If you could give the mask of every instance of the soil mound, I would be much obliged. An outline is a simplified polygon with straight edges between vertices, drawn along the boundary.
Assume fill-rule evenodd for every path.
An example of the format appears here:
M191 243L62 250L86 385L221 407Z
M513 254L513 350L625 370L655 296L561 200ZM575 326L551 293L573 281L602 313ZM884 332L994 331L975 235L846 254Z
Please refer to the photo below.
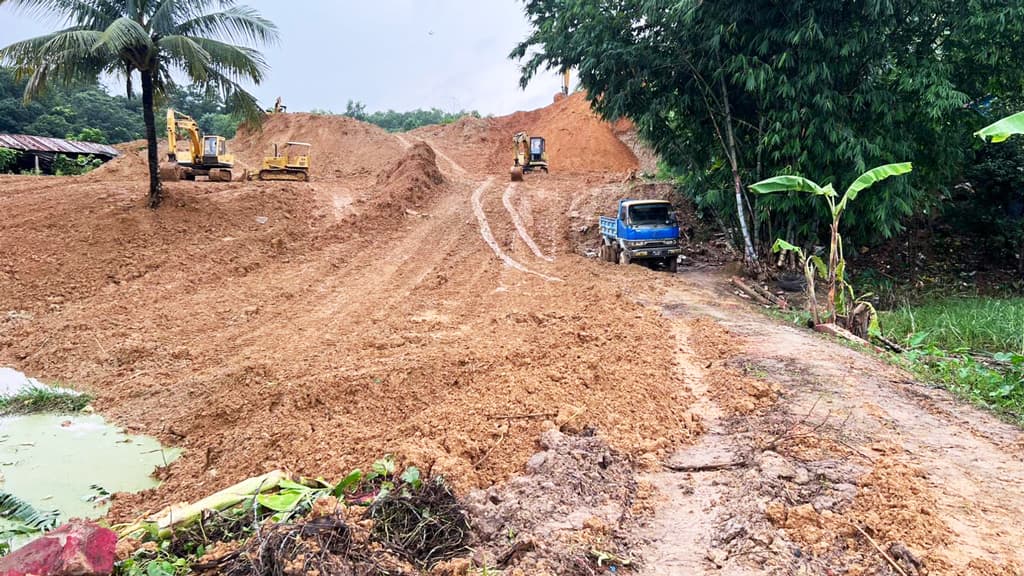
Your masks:
M265 156L272 154L274 144L282 145L292 141L311 144L311 176L314 181L323 180L348 179L375 176L382 166L402 155L403 149L395 138L379 127L344 116L322 115L303 113L291 113L270 115L260 128L241 127L236 137L229 143L229 149L242 161L251 166L259 166Z
M127 181L144 179L148 176L147 144L145 140L138 140L119 144L113 146L122 154L85 175L87 179L97 181ZM158 152L159 158L166 158L166 142L161 141Z
M424 203L434 198L445 180L436 162L436 154L430 146L423 142L417 142L402 156L387 166L377 177L377 184L380 189L377 205L382 209L402 209L421 208Z
M502 140L491 158L500 166L507 166L511 159L511 139L515 132L526 130L531 136L543 136L546 140L549 162L552 171L565 172L626 172L637 169L638 161L632 151L617 138L613 125L601 120L591 109L583 93L578 93L544 108L527 112L518 112L510 116L498 119L497 128L504 132Z
M425 127L412 132L420 138L438 140L446 151L453 152L467 166L483 172L506 172L512 161L512 137L516 132L525 131L532 136L541 136L546 139L550 168L552 172L587 173L626 172L637 169L639 164L635 154L617 136L616 126L601 120L591 109L583 94L579 93L537 110L514 113L508 116L486 119L467 117L449 125Z

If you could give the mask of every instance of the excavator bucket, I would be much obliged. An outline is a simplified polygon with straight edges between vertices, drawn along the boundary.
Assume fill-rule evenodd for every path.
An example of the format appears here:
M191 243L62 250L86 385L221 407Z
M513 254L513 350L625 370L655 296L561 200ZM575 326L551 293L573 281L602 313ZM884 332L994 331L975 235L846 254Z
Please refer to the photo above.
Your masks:
M175 182L181 180L183 169L177 163L171 162L166 162L159 165L158 170L161 181L168 182Z
M511 169L511 181L516 182L523 181L523 168L520 166L513 166Z

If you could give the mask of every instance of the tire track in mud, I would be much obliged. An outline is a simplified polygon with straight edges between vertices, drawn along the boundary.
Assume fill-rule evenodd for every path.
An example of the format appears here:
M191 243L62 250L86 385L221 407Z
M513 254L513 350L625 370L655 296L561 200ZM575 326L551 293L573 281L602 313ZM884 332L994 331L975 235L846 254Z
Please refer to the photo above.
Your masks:
M563 282L561 278L538 272L527 267L506 254L501 248L494 236L483 209L482 198L483 193L493 184L494 179L492 175L479 185L473 193L471 199L474 213L478 221L481 235L492 250L506 266L527 274L532 274L550 282ZM549 262L554 260L543 254L529 235L525 228L519 215L511 204L511 195L512 185L510 184L503 196L503 202L510 215L519 234L537 256ZM420 140L431 146L437 156L446 161L454 172L460 176L467 176L467 171L428 140ZM394 135L405 148L411 147L409 141L401 135Z
M553 262L555 258L544 255L527 230L522 220L521 216L515 208L512 202L512 195L516 187L514 183L510 183L506 188L502 196L502 201L504 206L510 215L514 225L520 237L537 257L549 262Z
M482 195L493 183L495 177L490 177L481 184L472 194L472 201L473 209L480 227L480 232L485 242L490 246L492 250L507 266L528 274L532 274L550 282L563 282L561 278L547 275L530 269L510 257L501 249L492 232L482 205Z

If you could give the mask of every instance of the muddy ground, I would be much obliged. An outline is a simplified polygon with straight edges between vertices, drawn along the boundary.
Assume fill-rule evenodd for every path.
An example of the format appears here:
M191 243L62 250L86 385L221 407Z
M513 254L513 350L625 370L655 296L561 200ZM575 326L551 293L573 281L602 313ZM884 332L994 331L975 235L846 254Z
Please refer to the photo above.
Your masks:
M112 516L127 519L176 500L193 499L273 467L313 476L338 477L385 454L447 477L463 496L478 528L476 562L513 573L598 573L598 557L642 574L1020 574L1024 563L1024 442L1020 431L923 385L878 359L762 315L730 294L720 252L674 276L590 259L598 214L610 212L619 197L659 193L628 180L641 164L617 131L593 118L579 94L545 109L492 119L469 119L396 136L347 118L290 114L271 117L261 133L243 133L231 144L244 163L254 166L273 141L304 140L315 145L312 183L170 183L163 209L145 209L145 160L138 143L124 145L125 156L87 176L71 178L0 177L0 361L43 379L71 383L96 395L96 408L133 432L149 433L184 450L156 491L117 498ZM520 128L548 138L553 173L508 183L508 139Z

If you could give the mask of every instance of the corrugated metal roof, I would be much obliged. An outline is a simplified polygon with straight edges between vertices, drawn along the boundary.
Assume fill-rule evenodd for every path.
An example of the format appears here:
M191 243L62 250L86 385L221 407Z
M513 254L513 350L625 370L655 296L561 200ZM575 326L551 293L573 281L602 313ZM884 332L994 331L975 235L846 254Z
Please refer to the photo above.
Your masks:
M62 139L27 135L0 134L0 146L16 150L46 152L68 154L88 154L115 157L119 155L118 151L112 146L87 142L70 141Z

